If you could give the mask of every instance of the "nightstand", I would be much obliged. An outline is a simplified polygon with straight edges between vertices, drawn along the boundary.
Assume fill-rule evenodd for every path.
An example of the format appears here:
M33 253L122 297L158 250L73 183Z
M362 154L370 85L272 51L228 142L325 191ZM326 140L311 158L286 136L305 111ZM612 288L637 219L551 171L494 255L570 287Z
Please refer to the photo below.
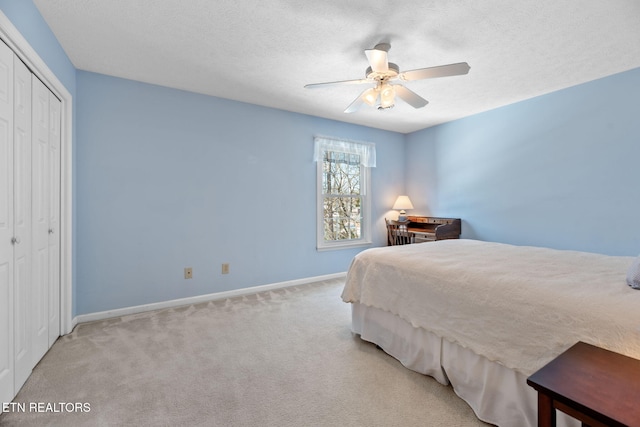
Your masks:
M582 422L583 426L595 427L606 426L640 426L640 360L635 359L588 344L579 342L560 355L527 379L527 383L538 392L538 427L556 426L556 409L561 411Z

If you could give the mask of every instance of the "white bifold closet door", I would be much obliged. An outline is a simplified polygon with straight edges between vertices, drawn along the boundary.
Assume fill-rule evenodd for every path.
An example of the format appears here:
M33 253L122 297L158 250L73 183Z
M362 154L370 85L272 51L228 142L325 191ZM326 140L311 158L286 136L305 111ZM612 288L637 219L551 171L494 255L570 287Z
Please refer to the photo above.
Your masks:
M28 69L4 43L0 42L0 401L7 402L12 400L29 376L33 368L59 335L59 286L60 244L58 231L60 206L60 102Z
M60 335L61 329L60 296L61 276L61 242L60 238L61 192L61 146L62 142L61 125L62 121L61 117L62 107L61 101L47 89L49 93L49 134L48 157L48 172L50 185L48 191L48 212L49 218L48 241L49 248L48 273L48 347L50 348Z
M32 278L31 213L31 173L32 169L31 144L31 125L32 77L31 73L17 57L14 61L14 216L14 234L19 241L14 244L14 320L14 348L15 384L21 386L25 382L34 366L31 348L30 318L32 311L30 307L30 286Z
M33 260L32 273L33 299L33 359L35 363L40 360L59 335L60 330L59 319L59 278L60 252L59 248L60 176L60 102L39 79L32 77L32 182L32 248Z
M14 225L14 152L13 123L13 87L14 83L13 74L13 52L1 42L0 47L0 401L8 403L7 397L11 397L14 389L15 360L14 349L14 283L15 269L14 248L15 244Z

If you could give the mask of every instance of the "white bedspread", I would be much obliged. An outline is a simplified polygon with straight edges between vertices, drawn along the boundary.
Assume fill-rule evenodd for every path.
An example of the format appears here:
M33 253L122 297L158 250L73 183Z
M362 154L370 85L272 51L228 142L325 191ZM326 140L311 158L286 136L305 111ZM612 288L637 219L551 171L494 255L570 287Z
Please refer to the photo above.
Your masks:
M342 296L343 301L360 303L388 311L411 323L470 349L478 354L528 376L579 340L640 359L640 291L631 289L625 282L626 272L635 257L617 257L579 252L466 240L445 240L435 242L370 249L362 252L355 257L349 270Z

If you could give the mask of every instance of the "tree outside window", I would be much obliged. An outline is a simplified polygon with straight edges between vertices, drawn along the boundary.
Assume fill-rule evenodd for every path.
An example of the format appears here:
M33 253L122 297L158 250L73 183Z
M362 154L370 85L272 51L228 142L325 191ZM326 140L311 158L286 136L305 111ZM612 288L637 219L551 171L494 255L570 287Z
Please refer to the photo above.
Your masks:
M331 241L360 239L362 235L362 200L360 186L362 174L359 155L325 150L323 158L323 176L322 180L324 231L324 241Z

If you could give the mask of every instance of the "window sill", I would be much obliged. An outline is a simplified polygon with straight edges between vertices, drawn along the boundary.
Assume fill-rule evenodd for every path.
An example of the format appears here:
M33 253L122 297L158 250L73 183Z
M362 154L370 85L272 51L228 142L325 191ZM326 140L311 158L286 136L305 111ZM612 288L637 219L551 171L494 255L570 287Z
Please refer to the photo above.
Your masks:
M322 246L317 246L317 252L336 250L356 248L369 246L373 246L371 241L357 241L359 242L342 243L330 244L326 244Z

